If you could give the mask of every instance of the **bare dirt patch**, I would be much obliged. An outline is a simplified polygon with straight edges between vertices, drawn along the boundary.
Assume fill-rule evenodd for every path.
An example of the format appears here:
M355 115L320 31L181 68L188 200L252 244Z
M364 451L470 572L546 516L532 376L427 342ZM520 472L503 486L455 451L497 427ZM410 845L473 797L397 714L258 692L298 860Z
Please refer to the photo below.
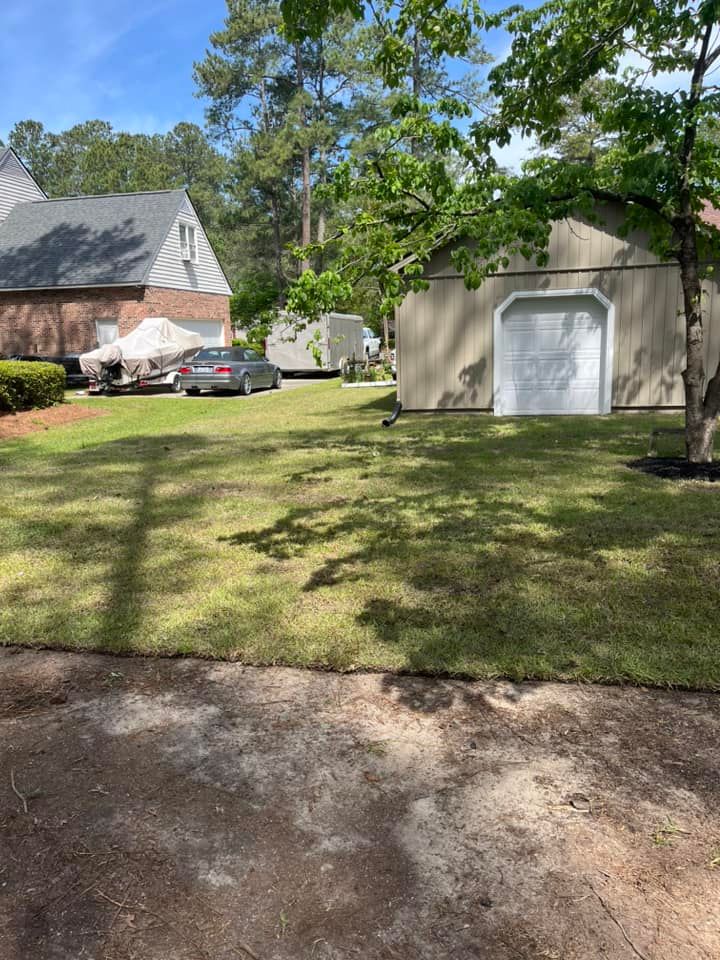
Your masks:
M465 960L710 959L720 955L720 831L719 698L709 695L551 684L465 683L381 675L348 676L183 660L129 659L0 649L0 956L5 960L132 960L254 960L350 960Z
M39 410L22 411L14 414L0 414L0 439L8 439L93 417L108 415L106 410L95 409L75 404L62 404L57 406Z

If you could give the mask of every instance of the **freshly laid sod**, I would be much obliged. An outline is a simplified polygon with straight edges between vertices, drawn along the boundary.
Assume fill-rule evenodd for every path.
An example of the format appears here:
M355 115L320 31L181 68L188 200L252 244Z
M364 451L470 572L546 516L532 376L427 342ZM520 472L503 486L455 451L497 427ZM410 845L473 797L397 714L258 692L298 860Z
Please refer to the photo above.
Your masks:
M634 473L624 463L643 454L651 425L675 426L675 417L493 419L488 416L404 415L390 431L379 424L392 402L391 390L345 391L330 383L251 399L182 400L146 397L86 400L109 414L0 443L0 642L122 652L189 653L261 663L315 664L341 669L383 668L492 677L579 678L720 689L720 490L709 484L676 484Z

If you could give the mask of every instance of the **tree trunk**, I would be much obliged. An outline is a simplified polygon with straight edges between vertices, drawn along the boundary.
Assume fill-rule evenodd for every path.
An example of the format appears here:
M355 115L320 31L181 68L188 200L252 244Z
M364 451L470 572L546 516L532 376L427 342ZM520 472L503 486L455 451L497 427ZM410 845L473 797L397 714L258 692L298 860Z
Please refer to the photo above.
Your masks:
M686 326L686 344L687 360L686 367L682 374L685 388L685 415L686 449L688 461L695 463L710 463L712 459L718 412L716 398L718 375L714 377L705 395L704 334L702 319L702 287L699 274L695 226L691 215L678 224L680 236L680 268Z
M311 243L311 167L310 146L305 142L307 134L306 130L307 126L306 106L304 100L305 93L304 80L304 69L301 43L295 43L296 64L296 83L299 96L303 98L300 105L300 124L303 138L302 155L302 189L301 212L301 244L304 248ZM302 271L309 269L310 263L308 259L302 259L300 267Z
M310 150L308 146L303 149L302 166L302 245L304 248L311 243L311 193L310 170ZM306 258L301 261L301 270L309 269L310 265L310 260Z
M694 463L710 463L712 459L718 412L720 411L720 367L710 382L705 394L704 335L702 319L702 288L699 270L696 229L691 200L691 164L697 136L698 106L702 93L704 76L709 64L707 57L714 24L711 20L706 25L700 49L693 69L689 96L684 101L686 119L680 161L680 177L679 184L680 212L674 223L680 242L679 259L686 324L686 340L687 362L683 375L685 394L687 459Z
M280 205L276 194L273 192L270 199L273 240L273 248L275 267L276 280L279 293L279 302L281 307L284 306L285 298L284 288L285 286L285 279L282 261L282 242L280 216Z
M317 222L317 240L318 244L324 243L326 234L326 213L324 207L324 200L322 200L318 211ZM327 181L327 175L326 171L327 157L325 146L320 147L319 160L319 181L323 186ZM322 248L320 252L317 266L319 271L323 271L324 258Z
M281 211L277 193L271 188L269 197L270 205L274 260L279 306L283 308L285 301L285 278L282 261L283 251L281 229ZM259 92L261 108L261 129L266 134L270 133L271 125L265 80L261 79L259 86Z
M412 83L412 90L414 97L420 99L422 92L421 61L421 37L419 29L415 24L413 39Z
M325 69L324 42L321 36L318 41L318 77L317 100L317 112L322 138L319 151L319 163L318 178L319 182L323 187L327 182L327 149L324 140L325 135L324 124L326 114L325 91ZM325 241L326 225L325 199L322 199L318 210L317 229L317 242L321 244ZM323 254L321 249L319 257L318 270L323 271Z

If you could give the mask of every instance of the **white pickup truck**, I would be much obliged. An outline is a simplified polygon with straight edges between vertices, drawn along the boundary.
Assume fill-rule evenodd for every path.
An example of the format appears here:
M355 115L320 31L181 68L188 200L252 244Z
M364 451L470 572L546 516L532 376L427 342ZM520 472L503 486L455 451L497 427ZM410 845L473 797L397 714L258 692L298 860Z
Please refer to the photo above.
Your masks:
M372 359L379 357L381 346L381 338L374 333L371 328L365 327L363 329L363 348L365 357Z

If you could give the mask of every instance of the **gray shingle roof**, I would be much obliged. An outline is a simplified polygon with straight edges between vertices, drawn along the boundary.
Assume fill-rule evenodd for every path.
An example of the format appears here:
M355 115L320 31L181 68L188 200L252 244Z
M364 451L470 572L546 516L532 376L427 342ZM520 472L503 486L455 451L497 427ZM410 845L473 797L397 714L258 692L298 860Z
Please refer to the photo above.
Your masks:
M145 279L185 197L183 189L155 192L82 197L22 203L16 205L0 227L0 290L143 284Z

